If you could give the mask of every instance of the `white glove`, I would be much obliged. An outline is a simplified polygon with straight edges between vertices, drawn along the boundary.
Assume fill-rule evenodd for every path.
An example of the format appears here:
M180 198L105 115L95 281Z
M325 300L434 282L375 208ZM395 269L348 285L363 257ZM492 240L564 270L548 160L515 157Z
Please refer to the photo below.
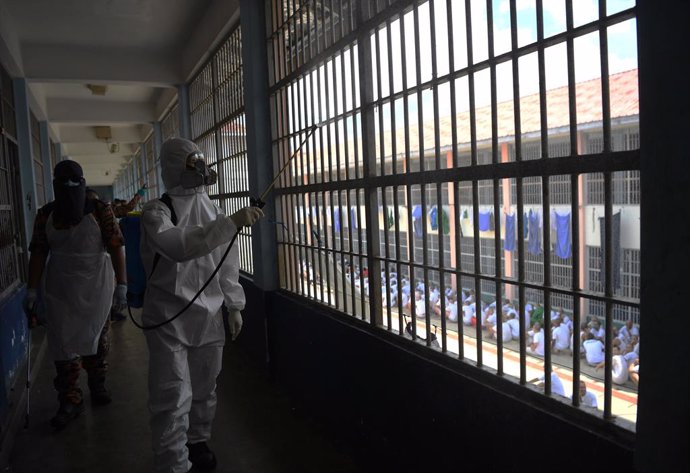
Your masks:
M243 322L241 314L239 310L233 310L229 310L228 320L229 330L232 337L232 341L236 340L236 339L240 332L242 328Z
M113 301L112 305L112 309L118 312L124 310L127 306L127 284L118 284L115 289L113 296Z
M239 228L247 226L248 227L252 225L260 218L264 215L263 211L259 208L249 206L241 209L235 213L230 216L231 219L235 225Z
M24 299L23 304L23 308L27 316L35 315L35 311L37 299L37 289L29 288Z

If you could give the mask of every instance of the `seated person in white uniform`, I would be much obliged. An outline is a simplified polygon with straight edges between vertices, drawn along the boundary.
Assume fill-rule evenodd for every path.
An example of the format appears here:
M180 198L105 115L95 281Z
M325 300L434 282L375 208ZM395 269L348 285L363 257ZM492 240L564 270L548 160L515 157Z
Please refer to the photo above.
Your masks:
M596 409L598 406L598 402L596 396L592 392L587 390L587 386L584 381L580 381L579 389L580 405L582 406L591 407Z
M533 332L532 340L531 344L527 348L527 353L538 356L544 356L545 344L545 340L544 333L541 327L541 324L537 322L534 324L532 332Z
M458 319L458 310L456 296L452 294L448 296L448 302L446 306L446 317L449 321L456 322Z
M552 348L553 352L557 354L569 348L570 344L570 331L567 325L561 322L560 316L552 322L554 326L552 330Z
M604 361L604 344L600 340L596 339L594 335L591 332L587 334L586 339L583 343L583 347L585 352L585 356L587 363L591 366L595 366L603 361Z
M563 397L567 397L565 393L565 390L561 380L553 370L551 373L551 393L556 394ZM545 376L543 374L539 379L538 386L543 388L545 380Z

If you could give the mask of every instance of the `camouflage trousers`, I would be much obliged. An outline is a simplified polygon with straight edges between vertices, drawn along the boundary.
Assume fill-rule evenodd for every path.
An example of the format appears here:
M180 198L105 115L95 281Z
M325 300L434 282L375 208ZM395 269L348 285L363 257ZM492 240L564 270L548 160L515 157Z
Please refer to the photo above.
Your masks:
M110 320L107 320L100 335L96 354L92 355L79 357L72 360L62 361L56 361L55 363L57 374L54 380L54 386L58 393L58 399L60 403L69 402L75 404L81 403L82 399L82 391L79 387L79 376L82 367L87 372L89 389L93 391L103 387L108 367L107 357L110 347L109 333L110 325Z

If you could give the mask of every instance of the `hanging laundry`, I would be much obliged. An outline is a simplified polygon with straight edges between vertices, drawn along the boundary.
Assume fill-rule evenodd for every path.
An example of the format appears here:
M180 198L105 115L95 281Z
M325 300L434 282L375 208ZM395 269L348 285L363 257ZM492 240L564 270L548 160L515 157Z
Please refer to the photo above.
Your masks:
M530 210L529 217L529 228L528 251L531 254L535 256L541 254L541 242L540 221L539 214Z
M356 207L352 206L350 210L350 219L351 227L353 230L357 230L357 214Z
M523 215L523 238L524 240L528 239L529 231L529 221L528 214L525 212Z
M413 219L413 225L414 233L416 237L423 237L422 216L422 210L421 205L417 205L413 207L412 215Z
M562 215L555 212L554 211L556 231L556 237L555 254L559 257L565 259L569 258L571 255L571 224L570 211Z
M340 233L341 228L340 219L340 208L336 208L334 211L333 217L334 221L334 230L336 233Z
M438 210L437 206L434 206L429 213L430 222L431 230L436 231L438 228Z
M441 220L440 224L444 235L449 235L450 233L450 221L449 214L446 208L442 207L441 211L442 210L440 218Z
M509 251L515 251L515 214L505 214L505 229L504 246L504 250Z
M612 222L612 244L613 256L612 267L613 265L612 284L614 289L621 289L621 245L620 241L621 237L621 213L620 211L613 215ZM605 217L599 217L601 253L600 267L600 277L602 282L606 281L606 268L605 264L606 260L605 229Z
M390 229L394 226L395 222L394 217L394 213L392 209L388 208L387 211L387 229Z
M479 223L478 221L480 231L489 231L491 227L491 213L489 212L479 212Z

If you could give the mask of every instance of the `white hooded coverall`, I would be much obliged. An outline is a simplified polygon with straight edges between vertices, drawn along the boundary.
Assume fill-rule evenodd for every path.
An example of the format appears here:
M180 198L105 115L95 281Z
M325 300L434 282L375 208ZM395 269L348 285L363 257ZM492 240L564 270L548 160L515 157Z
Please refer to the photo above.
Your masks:
M245 295L239 281L239 251L235 244L215 278L188 310L170 323L145 332L149 351L149 404L156 471L173 473L186 472L191 468L185 444L203 442L209 439L216 406L216 379L221 369L222 351L225 337L221 309L223 302L230 311L244 309ZM172 225L170 211L164 203L155 198L144 206L141 221L142 228L141 253L148 278L143 309L143 320L146 325L156 324L172 317L190 301L214 271L238 227L209 198L203 185L192 189L180 187L180 175L184 171L187 155L199 149L193 142L181 139L165 141L160 154L163 180L177 217L177 226ZM153 260L157 252L161 256L152 275Z

